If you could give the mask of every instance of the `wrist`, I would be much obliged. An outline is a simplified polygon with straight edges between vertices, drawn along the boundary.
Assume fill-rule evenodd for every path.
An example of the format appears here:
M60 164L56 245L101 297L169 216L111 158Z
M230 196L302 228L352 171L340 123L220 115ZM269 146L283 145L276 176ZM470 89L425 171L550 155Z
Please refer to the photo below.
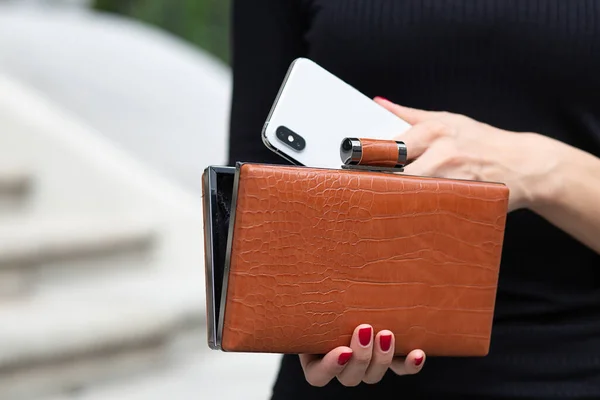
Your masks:
M534 211L538 211L553 205L556 201L560 199L563 192L564 182L564 178L568 164L566 160L569 147L560 142L545 136L535 133L525 133L522 144L524 165L521 170L522 176L522 185L525 195L525 207Z

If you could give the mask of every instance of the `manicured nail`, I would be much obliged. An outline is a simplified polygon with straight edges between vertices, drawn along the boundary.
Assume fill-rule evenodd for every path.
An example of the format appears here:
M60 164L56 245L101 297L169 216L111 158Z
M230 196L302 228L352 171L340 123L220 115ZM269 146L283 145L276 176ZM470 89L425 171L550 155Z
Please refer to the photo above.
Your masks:
M414 361L415 366L420 366L422 363L424 359L424 357L422 356L418 356L420 357L416 357Z
M345 353L341 353L338 358L338 364L341 365L345 365L350 359L352 355L352 352L343 352Z
M384 101L388 101L389 103L389 100L385 98L380 96L376 96L375 99L383 100Z
M368 346L370 344L372 335L372 329L371 327L367 327L365 328L361 328L359 331L359 340L360 344L364 347Z
M382 351L385 352L389 351L389 350L391 346L392 336L390 335L381 335L380 338L380 346Z

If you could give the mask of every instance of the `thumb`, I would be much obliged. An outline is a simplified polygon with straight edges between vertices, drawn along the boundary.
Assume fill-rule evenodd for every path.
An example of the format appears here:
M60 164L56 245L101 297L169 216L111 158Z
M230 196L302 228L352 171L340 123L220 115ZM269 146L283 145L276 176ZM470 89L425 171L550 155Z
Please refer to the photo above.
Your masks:
M378 96L374 98L374 101L408 123L414 125L421 122L439 118L440 114L439 112L428 111L402 106L392 102L384 98Z

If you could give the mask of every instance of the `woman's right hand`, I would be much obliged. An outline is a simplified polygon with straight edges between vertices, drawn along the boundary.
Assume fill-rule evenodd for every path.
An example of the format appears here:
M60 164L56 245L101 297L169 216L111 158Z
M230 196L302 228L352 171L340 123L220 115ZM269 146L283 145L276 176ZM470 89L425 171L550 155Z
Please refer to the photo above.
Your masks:
M373 329L370 325L364 324L358 326L355 330L352 337L350 347L342 346L335 348L324 356L301 354L300 359L306 379L311 385L321 387L329 383L333 378L337 378L343 386L356 386L362 382L369 384L375 384L381 380L389 368L398 375L416 374L422 369L425 359L425 353L421 350L413 350L405 357L393 357L395 346L395 339L392 331L382 330L373 337Z

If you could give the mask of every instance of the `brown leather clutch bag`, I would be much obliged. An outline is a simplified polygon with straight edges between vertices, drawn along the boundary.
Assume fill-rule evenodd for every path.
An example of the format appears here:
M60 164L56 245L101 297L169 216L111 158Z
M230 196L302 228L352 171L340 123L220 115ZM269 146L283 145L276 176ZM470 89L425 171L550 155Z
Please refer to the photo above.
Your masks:
M508 200L508 189L504 184L411 176L393 173L403 160L401 142L374 143L350 138L341 148L344 168L339 170L277 165L239 164L235 167L208 167L204 174L205 235L209 347L223 351L246 352L323 354L340 345L348 345L354 328L363 323L371 324L375 330L388 329L396 335L396 355L404 355L418 347L431 356L485 356L489 350Z

